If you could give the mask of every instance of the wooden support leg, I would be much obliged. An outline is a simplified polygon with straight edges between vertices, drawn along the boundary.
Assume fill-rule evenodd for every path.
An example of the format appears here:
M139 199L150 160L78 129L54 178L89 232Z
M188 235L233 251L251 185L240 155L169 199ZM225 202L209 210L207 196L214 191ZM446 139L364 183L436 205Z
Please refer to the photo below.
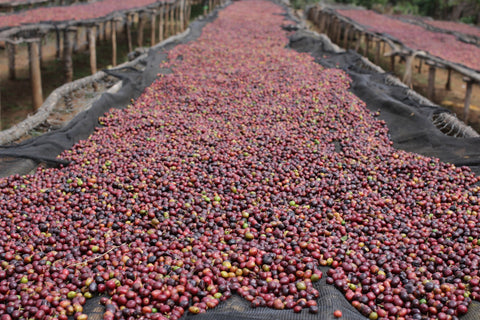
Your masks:
M73 46L73 53L79 52L78 51L80 46L79 45L80 38L79 35L79 29L77 28L75 28L72 32L74 36L74 39L72 44Z
M379 39L376 40L375 56L374 61L375 59L375 64L379 65L380 61L381 42L383 42Z
M29 58L30 70L30 75L32 91L32 97L34 110L38 110L41 106L43 102L43 98L42 85L40 64L39 49L39 42L40 41L36 40L28 43Z
M108 26L108 21L103 22L105 23L99 24L99 29L101 24L102 28L101 30L102 32L101 40L105 42L107 42L108 38L108 32L107 34ZM100 32L100 29L99 30Z
M181 0L180 5L180 32L182 32L185 28L186 27L185 20L186 1L187 0Z
M358 52L359 52L361 43L361 40L362 34L359 30L357 33L356 31L357 38L356 36L355 51Z
M469 113L469 109L471 101L472 92L473 86L473 82L472 80L468 78L467 78L462 79L466 82L466 92L464 104L464 122L467 123L468 121Z
M430 65L429 68L428 85L427 92L427 96L432 102L435 97L435 74L436 68L434 65Z
M128 51L131 52L133 51L132 39L131 30L131 22L130 15L128 12L125 17L125 29L127 40L128 47Z
M447 68L447 80L445 85L445 89L448 91L452 90L451 89L451 76L452 70L451 68Z
M164 37L164 7L162 7L161 9L160 7L159 22L159 42L163 41Z
M420 59L418 67L418 73L420 74L422 72L423 60L424 59Z
M151 20L150 18L151 23L150 46L154 46L156 42L156 17L157 13L155 9L151 13Z
M174 25L174 12L175 12L173 4L170 7L170 16L169 20L170 24L169 25L169 34L170 36L175 34Z
M187 4L186 12L185 17L185 26L186 28L189 24L191 16L191 7L192 3L190 2L193 0L186 0Z
M59 59L62 57L61 50L61 32L57 27L56 30L56 58Z
M348 50L349 44L349 39L350 27L351 26L347 25L345 27L343 43L343 47Z
M336 31L336 38L335 42L340 46L341 41L342 29L342 24L339 20L336 26L337 30Z
M366 57L368 56L370 37L368 34L366 34L364 35L365 39L365 44L364 51L363 55Z
M165 31L166 37L168 37L172 35L171 32L171 26L170 28L171 22L171 17L170 12L171 8L171 4L169 4L166 6L165 21Z
M112 20L111 23L111 32L112 50L112 66L116 66L117 64L117 47L116 24L116 20Z
M63 52L64 71L65 81L67 83L72 81L73 79L73 63L72 58L73 48L73 44L70 35L70 31L67 29L64 30L63 45L64 45Z
M395 70L395 59L396 59L395 55L391 55L390 58L390 68L393 73Z
M39 49L39 61L40 67L42 70L43 66L43 43L44 39L42 38L40 38L38 43Z
M15 64L16 48L16 44L7 41L6 43L7 47L8 59L9 79L11 80L15 80L16 78Z
M138 20L139 18L138 26L137 39L137 43L138 47L143 47L143 37L144 31L145 19L143 14L139 13L139 15Z
M90 60L91 74L95 74L97 71L96 49L96 28L94 25L93 27L89 27L87 31L89 40L88 42L89 48Z

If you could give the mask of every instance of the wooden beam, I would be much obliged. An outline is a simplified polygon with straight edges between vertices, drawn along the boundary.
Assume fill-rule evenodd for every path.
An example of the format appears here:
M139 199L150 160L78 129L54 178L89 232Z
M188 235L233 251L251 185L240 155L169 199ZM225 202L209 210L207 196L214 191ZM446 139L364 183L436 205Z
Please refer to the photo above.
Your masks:
M369 35L365 33L364 35L365 41L364 53L362 54L366 57L368 57L369 45L370 40L370 36Z
M343 43L343 47L346 49L350 48L349 47L349 36L351 28L349 24L345 25L344 36Z
M30 74L32 93L32 99L34 110L38 110L41 106L43 102L43 98L42 85L40 64L39 49L39 42L37 39L29 42L28 41L29 60L30 70Z
M163 41L164 37L164 6L163 6L158 10L160 10L159 17L159 37L159 42Z
M128 51L131 52L133 51L132 38L131 32L130 13L126 13L125 18L125 30L127 39Z
M16 44L12 42L8 41L6 42L7 48L8 59L9 79L11 80L15 80L16 78L15 62L16 54Z
M355 51L358 53L360 49L362 34L361 30L356 32L357 37L356 38Z
M171 36L175 34L174 23L174 13L175 11L174 4L171 4L170 9L170 16L169 23L170 21L169 30L169 35Z
M72 62L73 45L72 40L70 35L71 31L67 28L64 30L63 45L63 52L64 72L65 82L67 83L72 81L73 79L73 60Z
M111 31L112 51L112 66L116 66L117 64L117 27L116 20L111 20Z
M171 33L170 22L171 24L170 14L171 4L166 4L165 7L165 20L164 18L165 24L165 37L167 37L172 35Z
M155 45L156 41L156 18L157 12L154 8L151 12L150 18L151 24L151 32L150 37L151 41L150 42L150 46L151 46Z
M428 99L433 100L435 97L435 78L436 66L433 64L429 64L429 68L428 81L427 95Z
M109 38L108 34L107 30L108 32L108 21L105 21L103 24L103 41L107 42L108 37ZM112 25L112 21L110 21L110 32L113 32L111 31ZM111 39L111 36L110 37Z
M139 47L143 47L144 25L145 27L145 18L143 13L139 13L138 15L138 19L137 38L137 46Z
M191 12L192 0L185 0L187 1L187 5L185 21L185 26L187 27L189 24L191 16Z
M60 59L62 55L61 52L61 30L59 28L55 28L56 36L56 58L59 59Z
M96 28L97 27L93 26L88 28L87 32L89 41L88 42L90 58L90 62L91 74L95 74L97 71L96 49Z
M451 89L451 77L452 69L447 67L447 80L445 85L445 89L448 91L452 90Z
M376 39L375 58L374 56L375 64L379 65L380 61L381 41L382 43L381 39Z
M417 69L418 67L418 73L420 74L422 70L423 63L423 59L419 59L419 63Z
M463 118L465 123L469 122L468 121L469 113L469 109L471 101L472 92L474 81L471 79L467 77L464 77L463 80L464 81L466 82L466 93L464 103L464 111Z

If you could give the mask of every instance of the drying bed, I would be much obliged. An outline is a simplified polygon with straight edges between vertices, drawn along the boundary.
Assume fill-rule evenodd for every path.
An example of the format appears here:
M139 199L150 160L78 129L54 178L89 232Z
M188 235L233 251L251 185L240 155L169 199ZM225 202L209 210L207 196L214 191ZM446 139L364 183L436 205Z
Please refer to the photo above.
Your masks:
M117 11L126 10L147 6L159 2L155 0L139 0L134 2L126 0L104 0L96 2L80 4L68 6L59 6L39 8L24 11L24 12L3 15L0 21L0 29L16 27L23 25L32 24L85 20L94 19L106 16Z
M287 49L290 22L284 16L285 10L269 1L239 1L219 12L217 20L205 26L198 40L172 48L160 68L165 71L127 109L111 111L99 119L101 127L58 158L71 163L59 168L39 168L35 174L0 179L0 302L0 310L7 319L27 318L46 319L88 318L83 309L88 298L99 295L105 307L104 319L125 318L177 319L205 312L207 318L243 318L235 306L228 314L214 315L233 295L271 317L289 319L332 318L342 312L345 319L379 318L434 319L453 319L466 313L471 301L480 299L478 178L468 167L456 167L433 158L393 148L385 123L349 90L352 80L343 70L321 67L311 55ZM322 295L325 290L316 284L321 283L325 286L338 289L346 297L335 300ZM341 307L333 311L324 301Z
M432 55L451 62L468 67L473 70L480 70L480 48L475 45L466 43L458 40L454 35L426 30L420 26L415 25L367 10L350 9L352 10L335 10L341 15L347 17L360 24L366 27L368 30L389 36L399 41L412 49L425 51Z

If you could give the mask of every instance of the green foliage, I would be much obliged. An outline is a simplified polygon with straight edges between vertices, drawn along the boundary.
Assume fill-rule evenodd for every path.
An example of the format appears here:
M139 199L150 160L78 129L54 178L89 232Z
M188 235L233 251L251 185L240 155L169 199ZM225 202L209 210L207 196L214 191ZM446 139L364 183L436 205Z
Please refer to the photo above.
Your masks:
M290 0L290 3L294 9L304 9L306 6L314 4L319 2L319 0Z
M395 13L402 14L409 14L426 16L430 16L439 19L445 19L451 17L451 13L458 9L456 13L462 13L459 16L461 21L467 23L478 23L477 18L479 16L480 6L480 0L336 0L337 3L350 4L357 5L376 10L390 12L391 10ZM296 1L313 1L311 0L293 0Z
M476 20L476 17L474 16L466 16L461 18L460 17L460 21L464 23L471 24L475 24Z

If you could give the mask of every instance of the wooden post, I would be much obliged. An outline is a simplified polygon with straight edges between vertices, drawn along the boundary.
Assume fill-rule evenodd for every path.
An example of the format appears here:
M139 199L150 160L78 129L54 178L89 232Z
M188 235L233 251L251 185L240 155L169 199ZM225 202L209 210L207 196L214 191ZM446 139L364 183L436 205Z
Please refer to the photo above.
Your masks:
M180 19L181 31L183 31L186 27L185 16L187 4L186 3L187 0L181 0L181 6Z
M335 17L331 15L329 15L329 25L328 29L329 29L327 34L332 41L334 41L334 33L336 29L335 30L336 21Z
M366 57L368 57L369 45L370 36L369 35L365 33L364 35L365 39L365 40L364 54L362 54Z
M433 100L435 96L435 76L436 68L435 64L428 61L425 63L429 65L428 84L427 93L428 100L429 99L433 101Z
M160 8L159 19L159 32L158 30L159 36L159 42L163 41L164 37L164 5Z
M105 21L103 24L103 41L106 42L109 37L108 36L108 21ZM110 28L112 28L112 21L110 21ZM111 29L110 32L112 32Z
M174 14L175 10L174 5L173 3L170 7L170 16L169 35L171 36L175 34L175 31L174 26L175 28Z
M335 42L340 46L341 41L342 29L342 25L344 25L340 22L342 21L338 21L337 25L336 36L336 40Z
M171 25L171 15L170 17L171 4L167 4L166 8L165 17L164 22L165 20L165 37L171 36L172 35L171 32L170 23Z
M125 20L125 29L127 40L128 47L128 51L131 52L133 51L132 39L131 32L130 17L130 13L126 13Z
M179 1L177 1L177 3L175 7L175 32L176 34L181 32L180 14L181 10L180 3L181 5L181 0Z
M35 40L28 42L29 59L30 69L30 75L32 91L32 97L34 110L38 110L41 106L43 102L42 84L39 54L39 40L35 38Z
M415 56L414 54L410 54L406 59L405 70L403 81L409 88L412 88L412 77L413 67Z
M351 27L348 24L346 25L345 26L344 36L343 47L348 50L349 46L349 35Z
M43 66L43 44L44 38L42 35L38 43L39 57L39 61L40 67L42 70Z
M112 66L116 66L117 64L117 49L116 24L116 20L111 20L111 32L112 50Z
M157 12L154 8L151 13L151 32L150 36L151 36L150 46L151 46L155 45L156 41L156 18Z
M61 32L59 28L55 28L56 36L56 58L59 59L60 59L62 55L61 52Z
M474 81L471 79L467 77L464 77L463 80L464 81L466 82L466 92L464 104L464 122L466 123L468 122L469 110L470 105L471 101L472 91Z
M72 29L72 33L74 34L74 39L72 44L73 46L73 53L76 53L79 49L79 40L80 42L79 35L79 29L75 27L75 28ZM87 36L88 38L88 33Z
M88 35L89 41L88 41L90 57L90 61L91 73L94 74L97 72L96 48L96 26L92 26L87 29Z
M445 85L445 89L448 91L452 90L451 89L451 77L452 69L448 67L447 68L447 80Z
M72 41L70 35L70 31L67 27L64 31L63 44L64 47L63 50L64 74L66 83L71 82L73 79L73 63L72 59L73 47Z
M7 47L8 59L9 79L11 80L15 80L16 78L15 65L16 47L16 43L8 41L6 43Z
M382 41L380 39L376 39L376 45L375 56L374 61L375 59L375 64L379 65L380 61L380 57L381 43Z
M390 57L390 68L393 73L395 70L395 63L396 55L394 54L393 53Z
M321 34L322 33L326 33L326 30L328 30L328 15L324 12L322 10L321 14L320 29Z
M423 63L423 59L420 59L418 67L418 73L420 74L422 70Z
M189 24L191 16L191 10L192 0L185 0L187 1L187 5L185 21L185 26L186 28Z
M138 20L139 20L138 24L137 35L137 43L138 47L143 47L143 38L144 32L145 18L143 13L139 13L138 16Z
M356 31L357 36L356 40L355 49L356 52L359 52L361 43L362 32L358 31L357 33Z

